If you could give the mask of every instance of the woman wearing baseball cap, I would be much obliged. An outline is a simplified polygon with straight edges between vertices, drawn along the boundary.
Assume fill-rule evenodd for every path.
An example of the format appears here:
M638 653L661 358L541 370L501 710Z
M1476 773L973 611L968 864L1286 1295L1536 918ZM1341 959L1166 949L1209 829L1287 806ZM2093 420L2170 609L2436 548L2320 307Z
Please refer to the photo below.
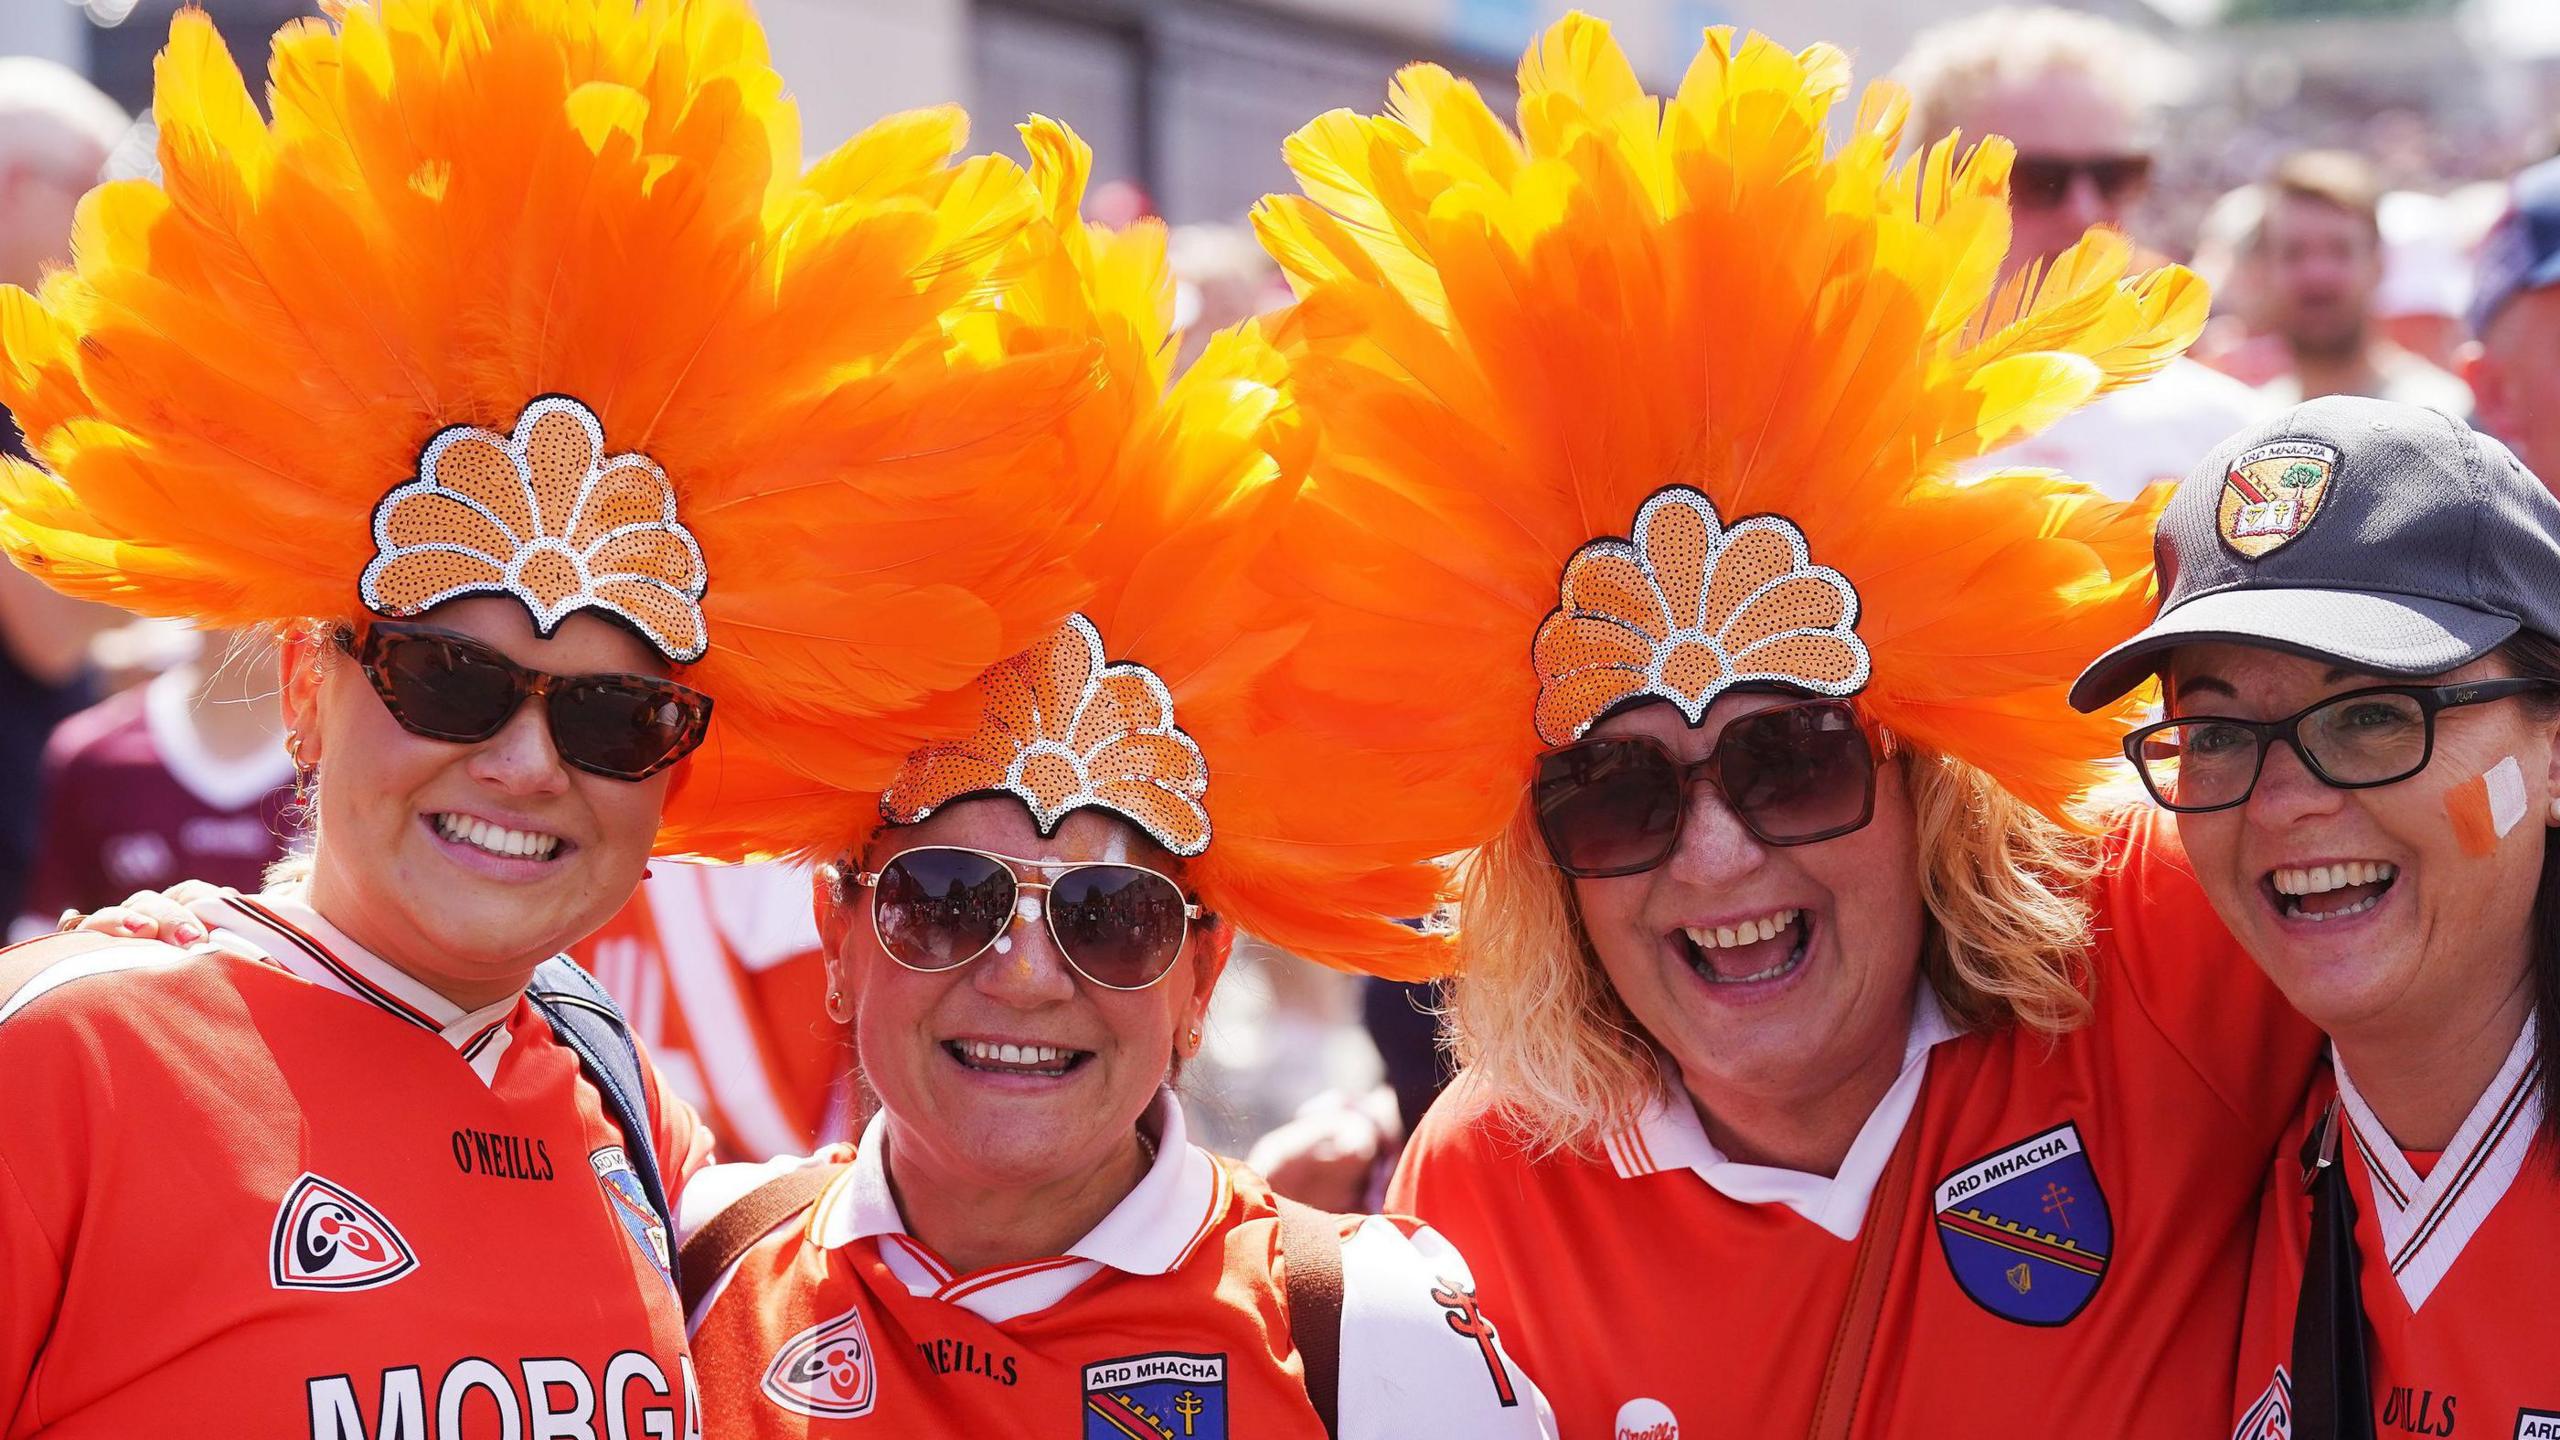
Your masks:
M2078 816L2137 709L2077 717L2063 699L2087 652L2148 608L2151 514L2039 470L1946 483L1956 467L2165 362L2196 332L2204 297L2181 270L2135 273L2123 237L2103 231L2002 289L2008 145L1941 140L1900 164L1904 99L1872 86L1849 122L1846 57L1712 30L1673 97L1650 97L1602 24L1569 17L1523 58L1517 130L1447 72L1417 65L1397 77L1387 115L1325 115L1289 144L1305 195L1265 202L1262 231L1299 290L1292 383L1323 438L1282 576L1332 598L1369 643L1291 656L1333 694L1422 696L1404 743L1440 761L1429 783L1370 798L1373 833L1425 852L1465 852L1453 1021L1464 1072L1421 1125L1389 1193L1467 1253L1487 1306L1574 1436L2193 1435L2222 1425L2261 1170L2314 1067L2313 1037L2216 926L2156 815L2100 838Z
M2171 811L2206 896L2261 968L2328 1037L2333 1066L2274 1165L2255 1258L2236 1407L2241 1435L2452 1434L2457 1423L2521 1435L2560 1414L2560 1255L2550 1243L2560 1218L2560 849L2550 838L2560 819L2560 502L2499 443L2434 410L2337 396L2303 404L2222 444L2180 485L2157 530L2165 595L2154 623L2092 664L2072 692L2083 709L2111 703L2148 676L2160 677L2165 716L2125 742L2150 792Z

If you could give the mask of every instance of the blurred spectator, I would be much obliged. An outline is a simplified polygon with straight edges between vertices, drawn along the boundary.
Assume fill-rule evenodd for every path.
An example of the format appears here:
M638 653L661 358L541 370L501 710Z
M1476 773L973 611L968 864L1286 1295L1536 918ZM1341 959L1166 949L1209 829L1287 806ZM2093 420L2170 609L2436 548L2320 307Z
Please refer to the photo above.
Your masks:
M811 873L803 866L776 864L720 866L653 861L646 881L614 918L570 951L617 999L665 1080L712 1126L722 1160L759 1161L783 1154L805 1154L830 1141L850 1138L856 1129L848 1029L827 1014L824 965L815 924Z
M273 644L228 632L209 632L194 657L61 723L44 752L42 844L11 939L51 931L63 909L94 910L142 889L163 889L186 878L255 891L265 868L285 851L293 775L282 739Z
M2389 339L2376 319L2376 300L2385 272L2379 188L2366 161L2344 151L2306 151L2282 161L2268 183L2267 208L2255 239L2267 283L2266 321L2285 349L2288 370L2267 383L2262 393L2281 406L2328 394L2356 394L2433 407L2467 416L2473 397L2460 380Z
M2511 445L2545 485L2560 489L2560 158L2529 167L2515 179L2510 208L2482 244L2477 263L2473 327L2479 339L2466 359L2465 374L2478 400L2476 422Z
M2184 85L2183 61L2148 37L2093 16L2049 8L1991 10L1925 32L1896 73L1913 91L1915 118L1908 132L1925 143L1958 128L1968 135L2003 134L2018 147L2011 183L2012 239L2002 276L2049 262L2098 224L2126 229L2151 184L2164 108ZM2148 382L2103 397L2030 440L1984 459L1983 467L2032 465L2059 469L2117 498L2130 498L2155 481L2178 478L2203 453L2265 408L2246 386L2182 359Z
M1169 236L1168 259L1177 281L1175 323L1182 336L1174 373L1187 369L1216 331L1288 303L1291 294L1277 267L1246 226L1199 224L1176 227Z
M33 289L47 266L66 262L76 202L96 181L127 120L118 106L77 74L52 62L28 57L0 57L0 281ZM4 563L0 563L0 916L17 916L38 846L40 759L52 727L94 698L82 673L87 640L120 617L112 610L65 599ZM16 425L0 410L0 454L28 458Z

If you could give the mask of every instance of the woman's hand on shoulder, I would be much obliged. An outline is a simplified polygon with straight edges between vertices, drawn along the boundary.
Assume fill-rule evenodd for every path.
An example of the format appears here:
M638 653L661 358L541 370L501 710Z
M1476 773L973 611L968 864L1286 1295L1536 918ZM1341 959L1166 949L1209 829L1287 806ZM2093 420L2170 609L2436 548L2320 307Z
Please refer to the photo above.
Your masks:
M176 946L194 945L207 937L205 929L186 906L219 893L219 888L201 880L186 880L163 891L139 890L122 902L85 915L67 910L58 929L120 938L156 940Z

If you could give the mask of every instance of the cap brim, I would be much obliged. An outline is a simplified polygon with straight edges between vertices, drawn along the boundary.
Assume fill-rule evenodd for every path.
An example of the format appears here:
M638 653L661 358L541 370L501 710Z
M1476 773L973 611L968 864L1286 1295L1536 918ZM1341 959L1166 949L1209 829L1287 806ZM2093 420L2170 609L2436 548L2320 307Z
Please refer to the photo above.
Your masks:
M2368 592L2299 588L2247 588L2202 595L2160 616L2141 633L2107 652L2085 670L2070 692L2070 702L2078 711L2093 711L2121 697L2160 667L2168 652L2185 645L2218 642L2269 648L2388 676L2428 676L2467 664L2514 635L2521 626L2515 619L2429 598Z

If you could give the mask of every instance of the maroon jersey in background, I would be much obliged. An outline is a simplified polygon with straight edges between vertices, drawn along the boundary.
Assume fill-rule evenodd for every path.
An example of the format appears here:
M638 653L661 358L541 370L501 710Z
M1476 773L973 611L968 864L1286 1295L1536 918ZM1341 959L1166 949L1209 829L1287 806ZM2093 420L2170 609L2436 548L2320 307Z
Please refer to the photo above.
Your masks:
M292 766L280 746L247 760L220 760L206 753L188 716L195 698L182 670L110 697L60 723L44 755L44 804L35 865L12 939L51 930L63 908L91 910L120 900L139 888L161 888L190 878L255 891L265 867L282 854L291 831L282 814L291 798Z

